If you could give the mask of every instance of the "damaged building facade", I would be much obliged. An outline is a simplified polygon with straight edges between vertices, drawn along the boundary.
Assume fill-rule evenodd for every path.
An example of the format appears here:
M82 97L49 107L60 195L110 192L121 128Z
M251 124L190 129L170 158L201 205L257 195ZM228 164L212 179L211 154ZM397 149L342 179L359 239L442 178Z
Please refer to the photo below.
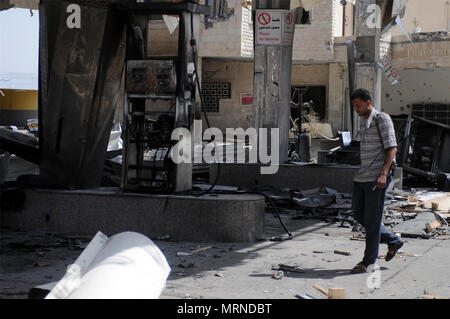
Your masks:
M428 114L426 118L448 125L450 65L449 10L448 2L444 0L435 0L432 6L417 0L409 0L402 22L412 41L412 43L397 25L389 35L382 38L380 46L380 57L387 54L400 76L399 82L394 85L383 75L381 79L381 110L391 115L410 114L422 116L424 112ZM350 111L346 40L355 40L355 1L348 1L344 7L339 0L321 1L307 13L309 24L304 24L297 18L293 43L292 96L294 102L298 102L298 97L294 95L295 88L307 88L303 98L304 102L313 101L318 118L322 121L330 124L334 136L339 131L349 130L351 125ZM248 127L252 126L253 58L253 24L250 5L246 2L238 0L229 0L227 5L235 11L227 20L214 23L213 27L206 29L203 25L200 34L199 54L202 66L202 80L207 88L205 93L212 125L222 129L229 127ZM218 85L231 88L228 96L213 90L212 95L209 87Z

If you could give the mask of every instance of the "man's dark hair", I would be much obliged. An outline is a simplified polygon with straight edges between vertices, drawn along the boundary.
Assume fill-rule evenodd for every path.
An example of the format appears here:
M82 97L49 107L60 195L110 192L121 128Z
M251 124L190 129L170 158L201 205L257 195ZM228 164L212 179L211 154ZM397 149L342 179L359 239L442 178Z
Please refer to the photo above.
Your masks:
M364 89L356 89L351 95L351 101L355 100L354 99L358 98L363 101L366 102L369 100L373 100L371 98L370 92Z

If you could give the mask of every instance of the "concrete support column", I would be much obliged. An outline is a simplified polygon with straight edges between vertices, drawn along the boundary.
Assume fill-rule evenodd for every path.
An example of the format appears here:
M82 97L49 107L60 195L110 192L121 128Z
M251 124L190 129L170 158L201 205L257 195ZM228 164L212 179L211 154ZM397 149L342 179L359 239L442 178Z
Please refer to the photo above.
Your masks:
M280 47L282 46L255 46L254 73L254 99L253 116L255 128L279 128L279 149L280 155L279 159L280 163L285 163L288 159L290 102L292 54L292 46Z
M338 63L329 63L328 99L327 118L327 122L331 124L332 130L335 134L338 130L342 130L342 112L344 112L343 106L344 104L344 68L342 64Z
M382 17L380 7L385 6L384 1L376 0L367 0L365 1L356 1L355 5L356 15L356 47L357 51L355 59L355 64L356 88L362 88L366 89L371 93L372 99L372 104L379 112L381 109L381 69L377 68L377 64L380 60L380 44L381 22ZM360 121L359 117L355 114L354 119L354 137L359 128Z
M292 58L292 42L288 45L266 45L268 44L257 45L257 40L255 35L254 48L254 71L253 94L254 98L253 107L253 122L255 128L279 128L279 163L285 163L288 159L289 135L290 122L289 118L290 114L291 80ZM283 13L290 9L290 2L286 0L260 0L255 2L253 10L260 10L265 9L272 10L276 10L280 9ZM254 14L254 31L256 35L258 25L255 19L259 18ZM269 131L268 134L268 148L270 153L271 142ZM284 21L280 26L284 28Z

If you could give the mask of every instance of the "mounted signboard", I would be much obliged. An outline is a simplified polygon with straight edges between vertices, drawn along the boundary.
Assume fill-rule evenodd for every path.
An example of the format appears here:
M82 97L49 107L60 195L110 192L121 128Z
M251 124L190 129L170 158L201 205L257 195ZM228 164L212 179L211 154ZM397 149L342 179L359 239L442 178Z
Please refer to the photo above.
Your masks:
M256 39L255 44L259 46L292 46L293 38L295 27L295 12L287 10L256 10L256 19L255 23L256 27Z
M399 81L400 76L395 68L387 55L383 58L384 73L387 78L391 83L393 85L397 84Z

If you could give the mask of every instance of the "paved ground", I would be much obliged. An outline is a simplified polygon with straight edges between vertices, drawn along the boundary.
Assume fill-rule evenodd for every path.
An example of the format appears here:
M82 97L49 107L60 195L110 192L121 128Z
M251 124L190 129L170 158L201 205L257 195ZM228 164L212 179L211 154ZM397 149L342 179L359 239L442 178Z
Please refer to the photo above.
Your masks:
M298 294L308 294L321 299L321 295L310 287L315 284L325 288L341 287L345 289L347 299L411 299L418 298L425 293L450 297L450 273L447 268L450 263L450 240L436 239L405 239L406 243L402 249L404 255L389 262L379 259L378 264L381 268L381 288L372 290L367 287L368 274L350 274L349 270L361 259L364 247L364 241L349 240L353 235L350 228L343 228L335 223L327 223L317 220L293 220L287 215L282 215L284 221L294 237L291 241L267 241L242 244L228 243L204 243L155 241L165 255L172 269L171 273L161 297L167 299L178 298L211 299L209 298L292 299ZM72 241L70 246L65 238L38 232L17 232L3 228L1 233L0 268L0 298L27 298L27 293L31 287L60 279L65 272L67 266L77 258L82 250ZM279 221L267 212L265 232L266 237L283 234ZM296 266L303 272L284 272L284 277L280 279L271 278L276 271L271 268L280 264ZM178 256L176 252L189 252L196 249L210 246L210 248L188 256ZM350 256L334 254L334 250L347 251L351 252ZM387 248L384 244L380 250L380 254L384 254ZM328 237L325 233L334 233Z

